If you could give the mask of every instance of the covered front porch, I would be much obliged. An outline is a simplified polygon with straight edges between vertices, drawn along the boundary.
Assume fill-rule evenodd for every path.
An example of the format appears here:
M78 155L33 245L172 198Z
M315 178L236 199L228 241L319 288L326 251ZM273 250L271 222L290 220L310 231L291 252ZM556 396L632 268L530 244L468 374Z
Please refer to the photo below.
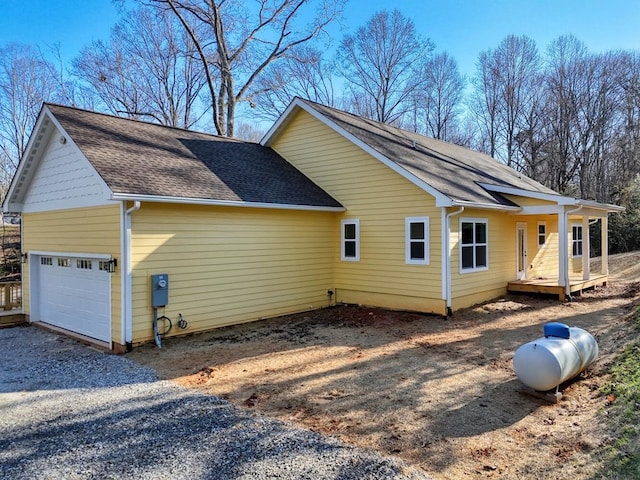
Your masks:
M508 292L540 293L543 294L557 295L560 301L565 301L567 298L571 298L574 294L579 294L586 289L599 286L606 286L608 279L608 274L592 274L589 279L583 279L581 275L570 275L568 288L560 282L558 277L552 278L542 278L517 280L509 282L507 288Z
M524 292L557 295L560 300L564 301L588 288L607 285L609 273L608 268L608 214L623 210L617 206L559 196L545 196L546 203L525 205L515 216L534 216L538 215L555 216L557 220L557 229L553 234L554 239L551 244L538 245L538 254L546 250L547 260L555 255L555 269L548 262L544 271L536 270L527 251L527 232L525 222L517 222L517 277L507 283L508 292ZM591 226L599 227L599 238L600 262L593 267L590 255L592 249ZM548 234L545 229L542 235ZM550 257L548 252L553 252Z

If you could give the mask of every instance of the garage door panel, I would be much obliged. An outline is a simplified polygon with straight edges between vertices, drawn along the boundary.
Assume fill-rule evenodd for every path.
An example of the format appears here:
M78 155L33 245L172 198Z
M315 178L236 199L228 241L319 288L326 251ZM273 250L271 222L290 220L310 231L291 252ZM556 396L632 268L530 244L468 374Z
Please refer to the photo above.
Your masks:
M110 273L99 269L99 260L83 258L47 256L42 255L34 261L37 274L33 301L37 303L38 320L103 341L110 341L111 334L110 289Z

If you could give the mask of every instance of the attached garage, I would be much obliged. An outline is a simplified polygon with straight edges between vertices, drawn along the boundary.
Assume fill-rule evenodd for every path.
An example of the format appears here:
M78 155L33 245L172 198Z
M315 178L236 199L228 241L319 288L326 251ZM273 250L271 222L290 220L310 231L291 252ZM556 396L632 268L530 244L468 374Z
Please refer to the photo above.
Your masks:
M35 320L101 341L111 342L111 276L109 272L110 263L108 258L86 256L78 257L43 253L41 254L32 254L30 258L32 305L31 319Z

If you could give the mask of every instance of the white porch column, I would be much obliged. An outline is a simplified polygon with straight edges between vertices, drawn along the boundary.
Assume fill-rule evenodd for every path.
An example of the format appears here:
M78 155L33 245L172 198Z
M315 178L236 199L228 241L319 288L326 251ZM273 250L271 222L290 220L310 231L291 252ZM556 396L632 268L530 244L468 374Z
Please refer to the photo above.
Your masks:
M582 230L583 234L582 249L582 262L583 280L590 280L590 254L589 215L582 215Z
M601 273L607 276L609 272L608 269L608 217L604 215L601 219Z
M562 207L562 212L558 213L558 249L559 253L558 258L558 278L559 286L564 286L566 295L570 295L570 286L568 278L568 227L567 229L568 217L566 211L566 207Z

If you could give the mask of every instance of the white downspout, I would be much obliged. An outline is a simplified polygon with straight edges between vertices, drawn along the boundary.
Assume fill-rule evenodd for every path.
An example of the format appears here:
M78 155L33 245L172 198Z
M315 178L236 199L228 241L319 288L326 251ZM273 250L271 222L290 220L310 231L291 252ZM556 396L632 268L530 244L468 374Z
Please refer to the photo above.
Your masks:
M568 219L569 215L579 212L583 209L583 205L581 205L575 209L568 211L563 211L561 225L559 225L560 259L560 278L562 281L565 288L565 296L570 297L569 259L568 232ZM583 233L583 239L584 237L584 232Z
M452 212L445 215L446 209L442 208L443 216L442 252L443 262L444 295L446 302L446 316L452 316L452 297L451 274L451 262L450 239L450 221L451 217L461 214L465 209L465 207L461 207L456 211Z
M126 350L131 352L132 346L132 340L133 336L132 329L132 272L131 249L131 216L140 209L141 205L140 201L135 201L133 206L124 212L124 223L122 244L123 246L122 252L123 262L122 274L123 296L124 299L122 316L123 320L123 337L125 341Z

